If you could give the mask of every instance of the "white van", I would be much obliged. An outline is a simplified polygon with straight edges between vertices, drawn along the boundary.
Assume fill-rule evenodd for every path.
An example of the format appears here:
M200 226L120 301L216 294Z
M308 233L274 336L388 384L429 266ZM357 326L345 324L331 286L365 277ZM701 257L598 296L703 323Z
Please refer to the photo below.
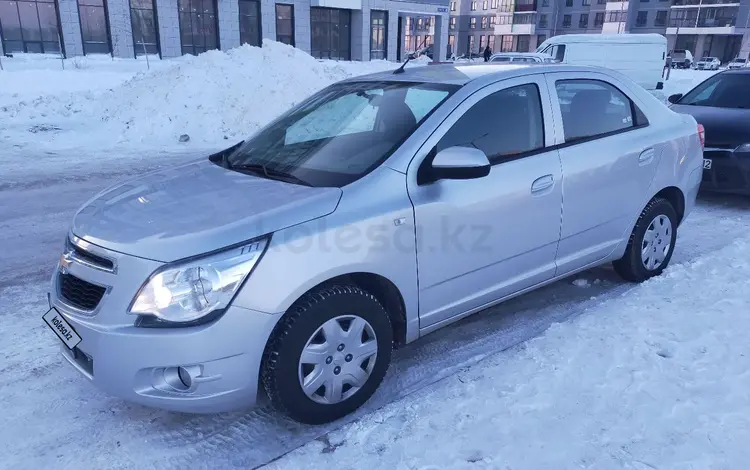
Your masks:
M536 52L549 54L558 62L577 65L587 65L604 67L621 72L648 90L659 89L663 87L662 76L666 62L667 48L667 41L665 37L659 34L571 34L555 36L545 41L538 47Z

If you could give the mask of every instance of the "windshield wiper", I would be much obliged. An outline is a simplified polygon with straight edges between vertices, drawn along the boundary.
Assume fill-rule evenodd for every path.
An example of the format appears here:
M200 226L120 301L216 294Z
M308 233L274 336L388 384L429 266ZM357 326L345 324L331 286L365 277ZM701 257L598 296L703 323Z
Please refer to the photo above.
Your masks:
M290 173L268 168L266 165L256 163L252 164L229 164L228 168L232 170L251 173L258 176L261 176L267 179L283 181L306 186L312 186L309 182L305 181Z

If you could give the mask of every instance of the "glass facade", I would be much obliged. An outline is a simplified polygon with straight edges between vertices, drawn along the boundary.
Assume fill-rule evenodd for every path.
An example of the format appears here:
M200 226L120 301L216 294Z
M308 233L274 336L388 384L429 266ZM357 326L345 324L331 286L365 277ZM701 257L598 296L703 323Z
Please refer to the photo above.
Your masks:
M349 10L327 8L313 7L310 9L311 27L311 55L316 58L325 59L350 60L351 56L350 51L351 37L350 32L351 14Z
M219 45L218 40L218 26L215 0L179 0L179 17L181 44L183 54L191 54L196 55L209 50L218 49Z
M19 52L40 53L60 53L60 48L59 38L60 30L58 21L57 6L54 0L18 1L0 0L0 40L2 40L3 50L7 53Z
M260 2L255 0L239 0L240 39L241 44L248 44L252 46L261 46L262 42L261 27Z
M110 35L106 0L78 0L78 6L84 54L110 54L112 51Z
M371 10L371 27L370 50L370 59L387 59L387 33L388 13L385 11Z
M155 4L155 0L130 0L131 23L133 36L135 55L140 56L146 54L160 54L157 17Z

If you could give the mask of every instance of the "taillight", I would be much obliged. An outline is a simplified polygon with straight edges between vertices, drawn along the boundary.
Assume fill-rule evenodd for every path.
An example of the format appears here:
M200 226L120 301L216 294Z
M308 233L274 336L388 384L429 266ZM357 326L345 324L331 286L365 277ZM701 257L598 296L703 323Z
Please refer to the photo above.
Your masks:
M697 124L697 129L699 138L702 148L705 148L705 129L703 125L701 124Z

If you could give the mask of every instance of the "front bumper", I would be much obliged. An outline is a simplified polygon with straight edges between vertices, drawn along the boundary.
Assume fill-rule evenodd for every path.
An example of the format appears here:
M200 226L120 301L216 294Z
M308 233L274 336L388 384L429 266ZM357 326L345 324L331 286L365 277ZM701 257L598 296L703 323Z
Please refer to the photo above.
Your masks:
M729 193L750 195L750 153L744 152L738 152L728 149L705 148L704 153L704 159L711 159L711 168L703 170L702 181L700 191Z
M132 286L144 281L153 267L153 262L110 252L108 256L117 259L117 273L102 273L74 262L65 267L69 273L86 280L107 286L107 291L94 311L85 312L70 305L60 294L57 282L58 271L53 275L50 302L74 328L83 340L72 351L61 344L62 356L98 388L118 398L148 406L189 413L208 413L228 411L254 405L258 399L260 369L265 345L281 314L270 315L231 305L221 318L204 325L181 328L145 328L133 326L136 316L125 313L135 291ZM190 386L186 387L177 374L178 366L190 373ZM95 250L101 256L103 249L89 245L88 250ZM137 271L142 271L139 281L135 281Z

